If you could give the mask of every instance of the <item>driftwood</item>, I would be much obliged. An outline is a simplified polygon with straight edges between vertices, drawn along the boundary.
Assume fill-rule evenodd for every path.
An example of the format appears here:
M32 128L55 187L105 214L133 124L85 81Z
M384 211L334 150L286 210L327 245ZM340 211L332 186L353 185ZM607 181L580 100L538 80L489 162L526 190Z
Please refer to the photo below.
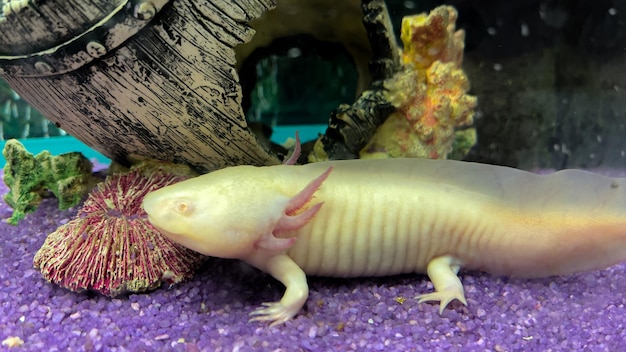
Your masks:
M359 152L374 135L377 129L395 109L385 97L384 80L391 77L401 69L400 61L395 37L387 9L384 0L362 0L363 23L367 32L372 52L372 58L369 69L372 80L370 87L362 93L352 105L345 104L338 107L331 115L328 127L324 135L319 138L309 156L309 161L319 161L331 159L354 159L359 158Z
M99 0L59 0L55 1L4 1L3 14L0 18L0 65L2 76L20 95L60 127L108 157L125 163L144 158L153 158L189 164L201 170L209 170L233 164L274 164L280 161L262 147L247 126L241 107L241 95L233 47L251 39L254 33L247 23L275 6L275 0L240 0L236 2L224 0L199 1L185 0L153 0L144 2Z

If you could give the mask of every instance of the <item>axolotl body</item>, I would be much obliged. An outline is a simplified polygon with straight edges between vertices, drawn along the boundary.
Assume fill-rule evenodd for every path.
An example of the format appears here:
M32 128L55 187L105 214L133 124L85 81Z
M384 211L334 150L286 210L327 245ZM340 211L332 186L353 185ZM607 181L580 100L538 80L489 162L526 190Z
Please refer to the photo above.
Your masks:
M172 240L208 256L240 259L270 274L285 285L286 290L280 302L267 303L251 313L253 320L280 323L292 318L302 307L308 296L307 275L339 277L379 276L406 273L427 273L434 286L434 292L418 296L419 301L440 301L440 312L454 299L466 304L463 287L457 275L460 268L518 277L540 277L566 274L603 268L626 260L626 179L611 178L579 170L566 170L547 175L541 175L505 167L458 161L415 159L330 161L304 165L240 166L225 168L154 191L145 197L143 205L152 224Z

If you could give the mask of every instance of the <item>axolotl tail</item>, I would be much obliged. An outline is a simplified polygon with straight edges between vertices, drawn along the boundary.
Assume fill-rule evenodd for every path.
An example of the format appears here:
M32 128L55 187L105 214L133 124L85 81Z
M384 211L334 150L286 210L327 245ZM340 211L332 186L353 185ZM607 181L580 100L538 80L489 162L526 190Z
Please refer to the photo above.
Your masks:
M491 247L485 258L493 258L493 263L481 263L488 267L490 272L522 277L537 277L567 274L604 268L626 260L626 179L615 179L579 170L564 170L550 175L518 174L514 177L501 179L497 187L502 190L497 207L489 214L502 226L500 245ZM503 253L502 257L492 254Z

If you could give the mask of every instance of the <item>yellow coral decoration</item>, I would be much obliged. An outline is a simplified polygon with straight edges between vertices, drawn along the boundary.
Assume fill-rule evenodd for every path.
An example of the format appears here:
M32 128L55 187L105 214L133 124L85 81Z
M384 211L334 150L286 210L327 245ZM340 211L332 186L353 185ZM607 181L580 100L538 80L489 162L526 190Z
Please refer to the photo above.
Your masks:
M387 99L397 109L379 128L376 134L360 153L361 158L414 157L445 158L453 151L453 144L466 146L475 144L475 132L457 131L459 127L472 125L476 97L467 94L469 82L461 67L464 45L464 30L455 31L456 10L449 6L442 6L433 10L429 15L423 14L403 18L401 36L404 46L402 57L404 70L384 82L388 93Z

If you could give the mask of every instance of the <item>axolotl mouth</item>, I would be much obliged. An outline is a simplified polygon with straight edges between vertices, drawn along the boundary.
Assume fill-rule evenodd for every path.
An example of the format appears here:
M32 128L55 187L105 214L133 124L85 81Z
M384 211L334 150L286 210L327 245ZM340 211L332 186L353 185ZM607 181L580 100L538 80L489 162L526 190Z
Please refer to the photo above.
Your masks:
M205 254L206 249L202 247L203 242L192 232L184 230L184 226L181 227L181 219L180 214L176 214L172 209L171 199L167 197L161 197L161 193L157 190L146 195L143 200L142 207L147 214L147 218L151 226L164 236L172 241L197 252Z
M149 222L154 228L165 235L166 231L157 224L160 223L156 220L158 217L159 209L157 205L153 196L153 193L149 193L149 194L145 196L142 203L142 207L146 214ZM166 209L161 209L162 212Z
M142 209L146 212L149 223L166 236L171 237L175 235L176 222L177 219L174 218L174 214L172 214L172 203L165 197L161 196L159 190L148 193L144 198L142 204Z
M176 243L194 251L204 254L200 248L197 248L200 242L196 239L183 234L179 234L172 232L168 231L164 229L158 225L159 221L155 220L152 216L148 215L147 218L151 226L155 229L161 234L170 240Z
M145 196L142 203L142 209L146 212L148 221L149 221L150 225L163 235L173 241L181 244L181 236L165 229L162 224L164 223L163 219L167 210L165 206L158 200L159 197L152 192Z

